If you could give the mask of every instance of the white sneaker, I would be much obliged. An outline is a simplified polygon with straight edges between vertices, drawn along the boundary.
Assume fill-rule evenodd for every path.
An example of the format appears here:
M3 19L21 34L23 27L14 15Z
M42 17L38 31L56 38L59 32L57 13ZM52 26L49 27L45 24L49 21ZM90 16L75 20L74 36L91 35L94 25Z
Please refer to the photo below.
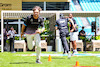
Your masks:
M72 56L76 55L74 54L78 54L77 50L76 49L74 52L73 50Z
M72 58L71 57L71 52L68 52L68 59Z
M74 53L74 54L78 54L78 53L77 49Z

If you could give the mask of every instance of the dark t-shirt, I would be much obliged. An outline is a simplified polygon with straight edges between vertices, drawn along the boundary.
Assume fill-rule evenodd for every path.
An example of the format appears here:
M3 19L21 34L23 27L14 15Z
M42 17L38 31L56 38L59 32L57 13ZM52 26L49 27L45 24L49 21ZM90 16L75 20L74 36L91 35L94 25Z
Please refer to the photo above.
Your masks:
M56 22L56 26L57 26L60 32L60 34L63 34L61 36L65 35L64 36L67 35L68 35L69 31L68 30L68 23L66 19L58 19Z
M29 16L28 16L24 22L25 27L26 25L25 33L28 34L34 34L37 29L41 26L42 27L44 27L44 21L42 17L37 18L39 19L34 19L33 15Z
M85 34L85 31L83 30L82 29L79 33L79 36L82 36L80 33ZM83 37L85 37L84 35Z
M57 26L59 30L64 29L68 29L68 23L66 19L58 19L56 22L56 26Z
M72 28L72 23L70 21L70 31ZM72 19L74 23L75 26L76 22L74 18L72 18ZM78 30L77 26L76 29L72 32L77 32ZM67 18L67 20L68 20L68 19Z

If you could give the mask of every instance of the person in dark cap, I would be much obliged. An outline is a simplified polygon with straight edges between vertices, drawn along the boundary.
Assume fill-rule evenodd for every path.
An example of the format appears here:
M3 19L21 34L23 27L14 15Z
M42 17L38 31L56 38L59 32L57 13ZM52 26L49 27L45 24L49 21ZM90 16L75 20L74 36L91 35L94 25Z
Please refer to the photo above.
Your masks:
M62 45L64 49L64 51L65 49L68 54L68 58L72 57L71 56L71 53L70 53L68 44L66 39L66 35L67 37L69 35L68 26L68 20L67 22L66 18L64 18L63 14L60 14L60 19L57 20L56 23L55 29L57 29L55 30L59 29L60 34L59 32L62 43Z

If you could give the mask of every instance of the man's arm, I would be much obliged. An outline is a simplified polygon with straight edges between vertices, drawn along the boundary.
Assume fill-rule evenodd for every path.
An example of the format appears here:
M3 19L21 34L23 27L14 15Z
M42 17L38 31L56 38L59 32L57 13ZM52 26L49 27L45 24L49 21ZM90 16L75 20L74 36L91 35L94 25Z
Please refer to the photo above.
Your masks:
M25 27L27 26L28 22L30 22L29 18L31 17L29 16L24 20L24 24L22 25L21 34L21 38L24 33Z
M81 36L85 35L81 33L80 33Z
M87 33L84 34L80 33L80 35L85 36L86 34Z
M69 19L69 20L72 24L72 29L69 31L72 32L76 29L77 25L75 20Z
M59 27L55 26L55 30L59 29L57 28Z
M56 21L55 30L59 29L58 28L58 20Z
M22 39L22 35L24 34L25 25L23 23L21 33L21 37Z
M74 23L72 19L69 19L69 20L72 24L72 25L75 30L75 26Z
M14 33L17 34L17 33L14 29Z
M15 34L17 33L15 29L14 31L14 27L12 30L13 30Z

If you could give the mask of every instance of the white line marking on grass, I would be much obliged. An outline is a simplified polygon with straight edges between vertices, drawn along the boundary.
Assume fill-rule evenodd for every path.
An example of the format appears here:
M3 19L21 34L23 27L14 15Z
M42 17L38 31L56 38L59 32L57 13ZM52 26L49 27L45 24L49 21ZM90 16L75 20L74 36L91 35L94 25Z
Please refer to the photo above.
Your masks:
M73 55L76 56L95 56L100 57L100 54L95 54L89 53L83 54L85 53L81 53ZM66 54L43 54L42 52L41 56L50 56L48 55L55 56L69 56ZM32 53L34 54L18 54L15 56L36 56L36 53Z

